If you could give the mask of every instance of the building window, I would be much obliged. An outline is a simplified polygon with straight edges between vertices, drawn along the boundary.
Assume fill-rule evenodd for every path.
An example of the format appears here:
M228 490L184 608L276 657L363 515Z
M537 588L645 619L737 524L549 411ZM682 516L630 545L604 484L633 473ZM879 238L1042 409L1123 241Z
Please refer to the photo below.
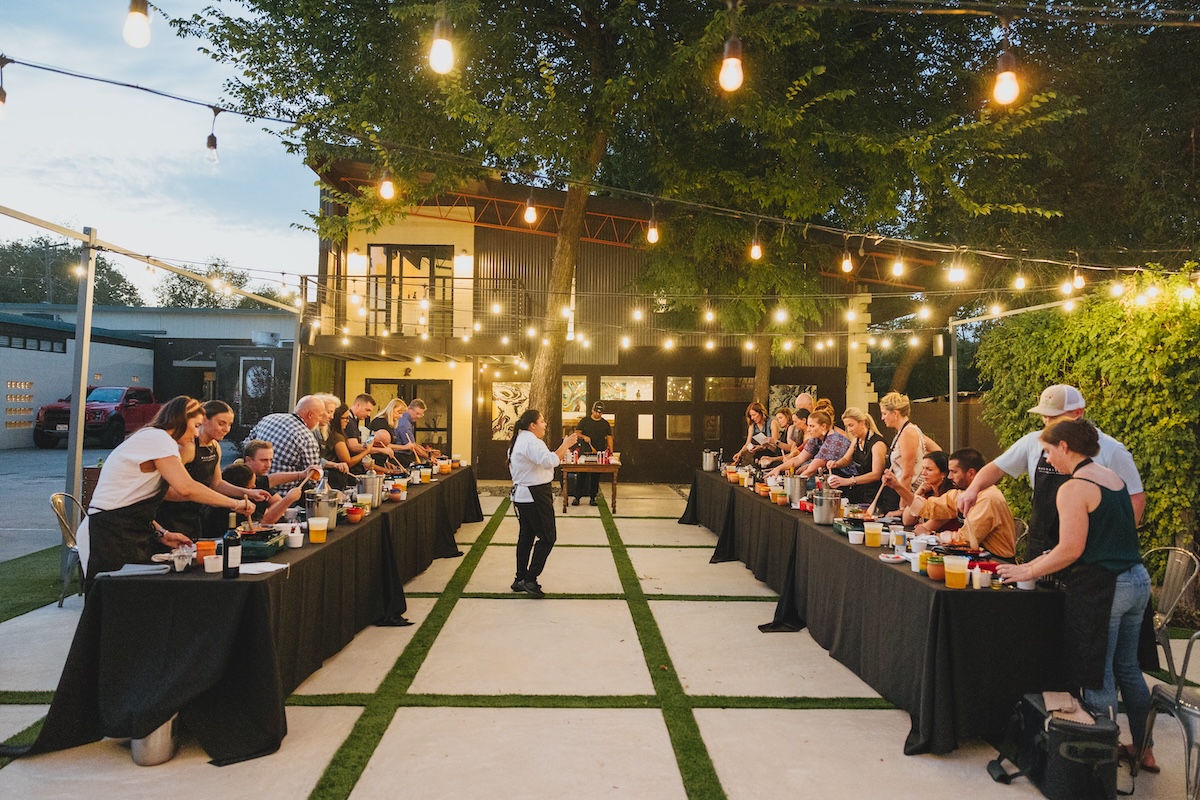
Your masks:
M32 390L34 387L33 381L8 381L6 385L6 389L28 390Z
M667 431L666 439L670 440L685 440L690 441L692 438L692 419L691 415L677 415L670 414L666 415Z
M18 349L24 349L25 345L25 341L24 337L12 336L10 340L10 347Z
M652 376L601 376L601 386L600 399L604 401L652 401L654 397Z
M718 415L704 415L704 437L705 441L720 441L721 437L721 417Z
M365 275L349 273L347 277L347 298L357 294L361 303L347 305L347 325L364 324L364 333L369 336L378 335L385 329L391 334L418 336L426 332L429 336L446 337L470 333L454 330L454 290L453 247L449 245L410 246L406 245L370 245Z
M692 399L692 379L689 377L667 377L667 402L690 402Z
M752 377L711 377L705 379L705 386L704 401L709 402L728 402L749 403L753 401L754 395L754 381Z

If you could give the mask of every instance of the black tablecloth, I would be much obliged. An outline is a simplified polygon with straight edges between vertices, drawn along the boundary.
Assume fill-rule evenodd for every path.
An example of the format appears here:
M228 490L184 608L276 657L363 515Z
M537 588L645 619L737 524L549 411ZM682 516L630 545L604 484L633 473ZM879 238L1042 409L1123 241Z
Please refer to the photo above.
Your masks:
M781 593L772 630L798 630L806 625L815 641L888 700L911 714L912 727L904 748L905 754L951 752L962 738L978 736L996 743L1018 698L1025 692L1064 688L1060 667L1063 597L1056 591L952 590L910 571L908 564L890 565L878 561L880 549L852 546L829 527L815 525L808 514L777 506L710 473L696 472L688 508L699 522L701 510L727 504L730 510L713 557L736 554L763 580ZM785 534L789 523L794 531L788 543Z
M286 570L229 581L194 569L184 574L100 579L89 595L44 727L29 753L46 752L89 743L104 736L142 738L179 712L182 723L219 765L273 753L286 733L285 698L366 626L404 612L403 584L429 566L433 558L458 553L452 536L462 522L483 520L473 470L466 466L432 484L411 487L406 503L385 503L357 525L342 524L329 533L327 543L282 552L272 559L290 565Z

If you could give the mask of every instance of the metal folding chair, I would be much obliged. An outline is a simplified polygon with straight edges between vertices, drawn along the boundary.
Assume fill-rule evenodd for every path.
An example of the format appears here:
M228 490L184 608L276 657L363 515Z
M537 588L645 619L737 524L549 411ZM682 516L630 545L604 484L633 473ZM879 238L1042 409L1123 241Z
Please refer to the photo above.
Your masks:
M1190 551L1175 547L1160 547L1146 552L1142 557L1146 562L1160 557L1167 559L1153 619L1155 636L1165 655L1171 682L1154 686L1151 693L1151 707L1147 722L1146 738L1141 747L1143 751L1150 741L1156 716L1160 711L1170 714L1179 722L1185 738L1186 778L1187 797L1193 800L1200 800L1200 693L1196 688L1187 686L1186 676L1194 644L1200 636L1200 632L1194 634L1188 642L1181 668L1176 670L1168 630L1170 620L1185 592L1200 572L1200 560Z
M50 501L60 527L63 541L63 548L60 559L60 576L62 587L57 606L62 607L73 575L78 575L79 589L78 593L82 596L84 576L76 541L76 532L84 516L84 510L76 498L66 493L56 493L51 496Z

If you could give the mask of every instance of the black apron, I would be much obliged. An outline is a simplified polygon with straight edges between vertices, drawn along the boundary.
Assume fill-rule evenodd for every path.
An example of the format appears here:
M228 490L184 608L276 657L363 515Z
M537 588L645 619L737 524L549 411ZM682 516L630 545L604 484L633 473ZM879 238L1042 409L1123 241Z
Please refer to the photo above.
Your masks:
M155 519L167 530L184 534L194 541L204 536L205 520L209 506L191 501L163 501L155 514ZM200 444L197 438L195 456L185 467L192 479L206 487L210 487L220 460L220 449L215 441L206 446Z
M1030 476L1033 487L1031 513L1024 555L1026 561L1030 561L1056 546L1059 540L1059 519L1056 502L1057 493L1070 477L1057 471L1047 460L1044 450L1039 457L1035 476Z
M160 486L154 495L129 506L111 510L90 510L88 514L90 548L85 589L90 589L97 573L121 569L126 563L148 563L157 541L152 524L157 510L168 489L168 484L160 478Z

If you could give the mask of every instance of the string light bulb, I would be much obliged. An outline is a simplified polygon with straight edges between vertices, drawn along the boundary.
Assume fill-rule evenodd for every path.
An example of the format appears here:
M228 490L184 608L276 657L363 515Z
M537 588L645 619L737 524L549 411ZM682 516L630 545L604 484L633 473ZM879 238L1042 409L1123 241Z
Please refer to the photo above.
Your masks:
M454 68L454 55L453 46L450 39L452 32L452 27L448 19L441 17L435 23L432 43L428 59L431 68L435 73L443 75L448 73Z
M523 217L525 222L532 225L537 222L537 213L532 194L531 194L527 200Z
M1013 284L1015 289L1019 291L1025 289L1027 284L1026 279L1022 274L1018 274L1015 279Z
M793 347L793 343L790 339L786 340L782 344L782 349L785 351L791 351Z
M1075 270L1072 282L1075 289L1080 289L1084 288L1085 284L1085 280L1082 275L1078 270Z
M742 63L742 41L734 34L725 42L723 59L719 77L719 85L725 92L734 92L740 88L744 79Z
M824 351L825 345L823 341L818 340L815 345L815 349L819 351Z
M1070 295L1074 288L1072 281L1064 281L1060 286L1060 292L1065 295Z
M854 265L852 258L848 249L845 249L843 255L841 262L841 271L845 273L849 273L853 271Z
M1124 284L1119 280L1114 280L1110 283L1109 290L1110 297L1117 298L1123 295L1125 290Z
M1064 311L1070 313L1075 309L1076 304L1074 299L1069 299L1064 303L1063 307Z
M755 226L755 230L749 253L751 260L757 260L761 259L763 254L761 244L758 235L759 224L756 220Z
M892 265L891 270L893 276L898 277L903 276L905 269L904 263L900 255L898 255Z
M632 317L634 321L641 321L643 318L643 311L639 308L634 308L632 312Z
M992 95L994 100L1001 105L1010 105L1016 100L1020 92L1020 88L1015 70L1016 66L1015 58L1008 49L1009 45L1006 37L1003 43L1004 49L998 56L996 78Z
M966 279L965 269L960 264L956 263L949 268L948 277L949 282L956 284L961 283Z
M628 349L630 346L630 338L627 336L623 336L621 339L621 347L624 349Z
M1001 314L1002 310L1001 306L997 304L993 304L990 309L992 316L998 316Z
M918 310L917 315L919 319L923 320L927 320L930 316L931 312L928 306L922 305Z
M150 22L148 14L148 0L131 0L128 14L124 23L122 33L124 41L130 46L138 49L145 48L151 41Z
M846 319L848 322L852 322L856 320L857 314L855 310L852 308L846 311Z
M499 314L501 311L501 306L499 302L493 302L491 308L491 312L494 314Z
M705 341L705 348L708 350L713 350L715 346L713 340L709 339Z
M654 206L652 203L652 213L648 225L646 235L647 243L654 244L659 241L659 232L656 219L656 215L654 210Z
M745 342L744 346L746 350L754 350L754 341L748 338Z
M908 344L912 347L916 347L920 345L920 338L914 334L910 336Z
M773 316L776 323L785 323L788 318L788 313L786 309L782 307L780 307L775 310Z
M1152 299L1157 297L1160 292L1158 285L1152 284L1146 288L1145 292L1146 296Z
M221 109L214 106L209 106L213 114L212 126L206 141L206 159L209 163L214 164L218 163L219 159L217 138L215 135L215 123L217 116L221 113Z
M673 338L668 337L663 344L664 349L668 349L668 350L673 348L675 343Z
M510 342L510 337L504 334L501 338L501 344L504 345L508 345Z
M386 169L383 174L378 191L380 198L386 201L394 199L396 192L395 186L390 169Z
M705 310L705 321L709 322L713 321L715 317L714 312L710 309Z

